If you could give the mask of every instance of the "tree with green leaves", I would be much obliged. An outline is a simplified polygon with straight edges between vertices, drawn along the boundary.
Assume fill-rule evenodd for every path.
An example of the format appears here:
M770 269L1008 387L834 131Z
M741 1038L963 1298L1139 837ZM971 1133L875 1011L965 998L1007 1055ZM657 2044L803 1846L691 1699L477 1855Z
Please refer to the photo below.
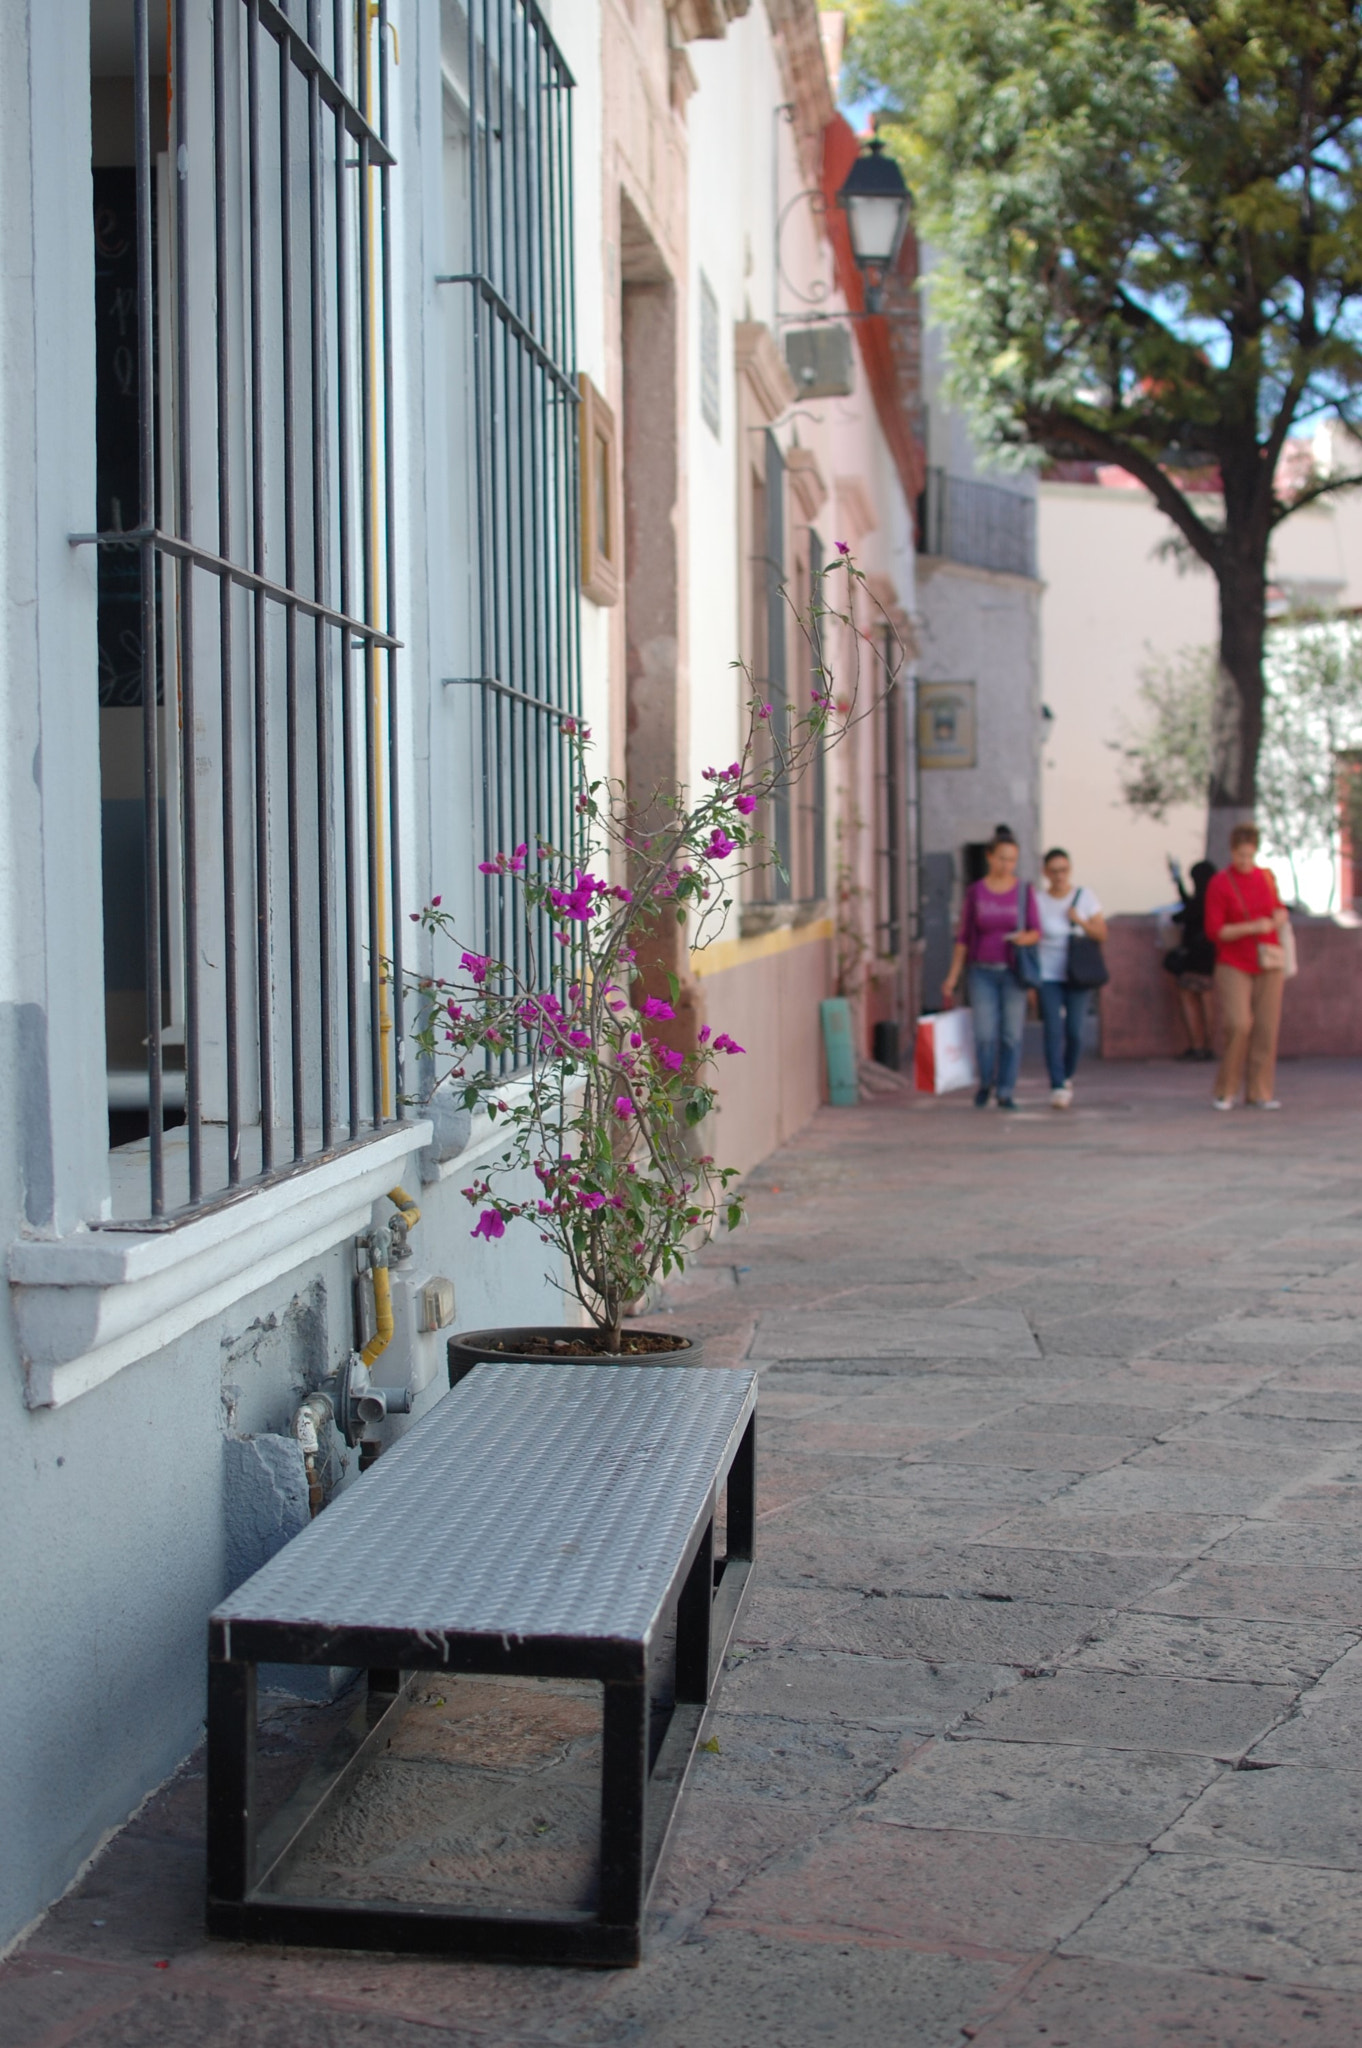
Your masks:
M918 199L920 227L938 255L931 304L945 330L954 395L987 447L1020 460L1079 458L1120 466L1145 487L1219 585L1220 629L1208 797L1208 854L1223 859L1231 824L1254 810L1262 730L1268 553L1274 528L1302 506L1362 481L1362 457L1281 481L1287 438L1331 417L1362 427L1362 5L1356 0L861 0L850 53L858 84L883 102L878 127L900 156ZM1219 496L1206 494L1207 472L1219 472Z
M1302 616L1273 623L1268 635L1262 745L1258 765L1258 818L1271 851L1289 863L1293 894L1300 894L1299 862L1319 854L1336 862L1344 824L1352 844L1362 844L1362 782L1345 767L1362 747L1362 621ZM1134 812L1160 820L1171 807L1194 801L1204 789L1212 750L1217 665L1213 649L1187 648L1171 659L1151 662L1143 672L1139 696L1141 718L1111 745L1120 756L1122 797Z

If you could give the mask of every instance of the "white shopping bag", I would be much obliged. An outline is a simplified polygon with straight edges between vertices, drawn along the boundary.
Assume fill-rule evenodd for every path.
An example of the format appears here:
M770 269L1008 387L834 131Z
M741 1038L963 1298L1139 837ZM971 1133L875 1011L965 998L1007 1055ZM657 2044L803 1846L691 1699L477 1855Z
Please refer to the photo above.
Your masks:
M938 1094L978 1085L972 1013L967 1007L920 1017L918 1022L915 1049L915 1078L917 1091Z

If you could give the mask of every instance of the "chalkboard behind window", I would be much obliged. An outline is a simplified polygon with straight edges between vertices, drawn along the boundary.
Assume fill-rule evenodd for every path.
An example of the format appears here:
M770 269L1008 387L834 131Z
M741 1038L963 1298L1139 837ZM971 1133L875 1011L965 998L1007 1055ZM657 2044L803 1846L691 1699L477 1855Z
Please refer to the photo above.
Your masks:
M140 515L138 367L138 276L134 170L120 167L96 167L93 172L95 269L97 525L103 531L137 527ZM105 709L139 707L142 701L142 665L139 552L135 547L98 550L98 629L99 705Z

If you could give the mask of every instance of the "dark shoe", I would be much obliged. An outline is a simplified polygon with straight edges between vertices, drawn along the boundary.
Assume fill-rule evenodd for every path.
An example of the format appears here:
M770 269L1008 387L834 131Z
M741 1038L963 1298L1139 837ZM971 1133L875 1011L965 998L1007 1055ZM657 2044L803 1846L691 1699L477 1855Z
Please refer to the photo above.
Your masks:
M981 1087L976 1092L974 1096L974 1106L978 1109L983 1109L988 1106L990 1098L989 1088Z
M1181 1061L1191 1062L1203 1059L1206 1055L1200 1048L1189 1047L1176 1056Z
M999 1097L997 1106L1001 1111L1015 1111L1017 1107L1015 1101L1011 1098L1003 1098Z
M1195 1057L1202 1062L1212 1062L1217 1058L1214 1052L1210 1047L1196 1052Z

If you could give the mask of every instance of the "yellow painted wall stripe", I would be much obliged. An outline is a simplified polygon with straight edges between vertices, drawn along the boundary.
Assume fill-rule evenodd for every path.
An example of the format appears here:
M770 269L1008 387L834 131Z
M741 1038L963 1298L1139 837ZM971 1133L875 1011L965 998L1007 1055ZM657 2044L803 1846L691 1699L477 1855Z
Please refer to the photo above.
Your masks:
M720 940L700 950L692 951L690 958L691 971L698 978L705 978L832 937L835 931L832 918L824 918L802 926L786 927L731 940Z

